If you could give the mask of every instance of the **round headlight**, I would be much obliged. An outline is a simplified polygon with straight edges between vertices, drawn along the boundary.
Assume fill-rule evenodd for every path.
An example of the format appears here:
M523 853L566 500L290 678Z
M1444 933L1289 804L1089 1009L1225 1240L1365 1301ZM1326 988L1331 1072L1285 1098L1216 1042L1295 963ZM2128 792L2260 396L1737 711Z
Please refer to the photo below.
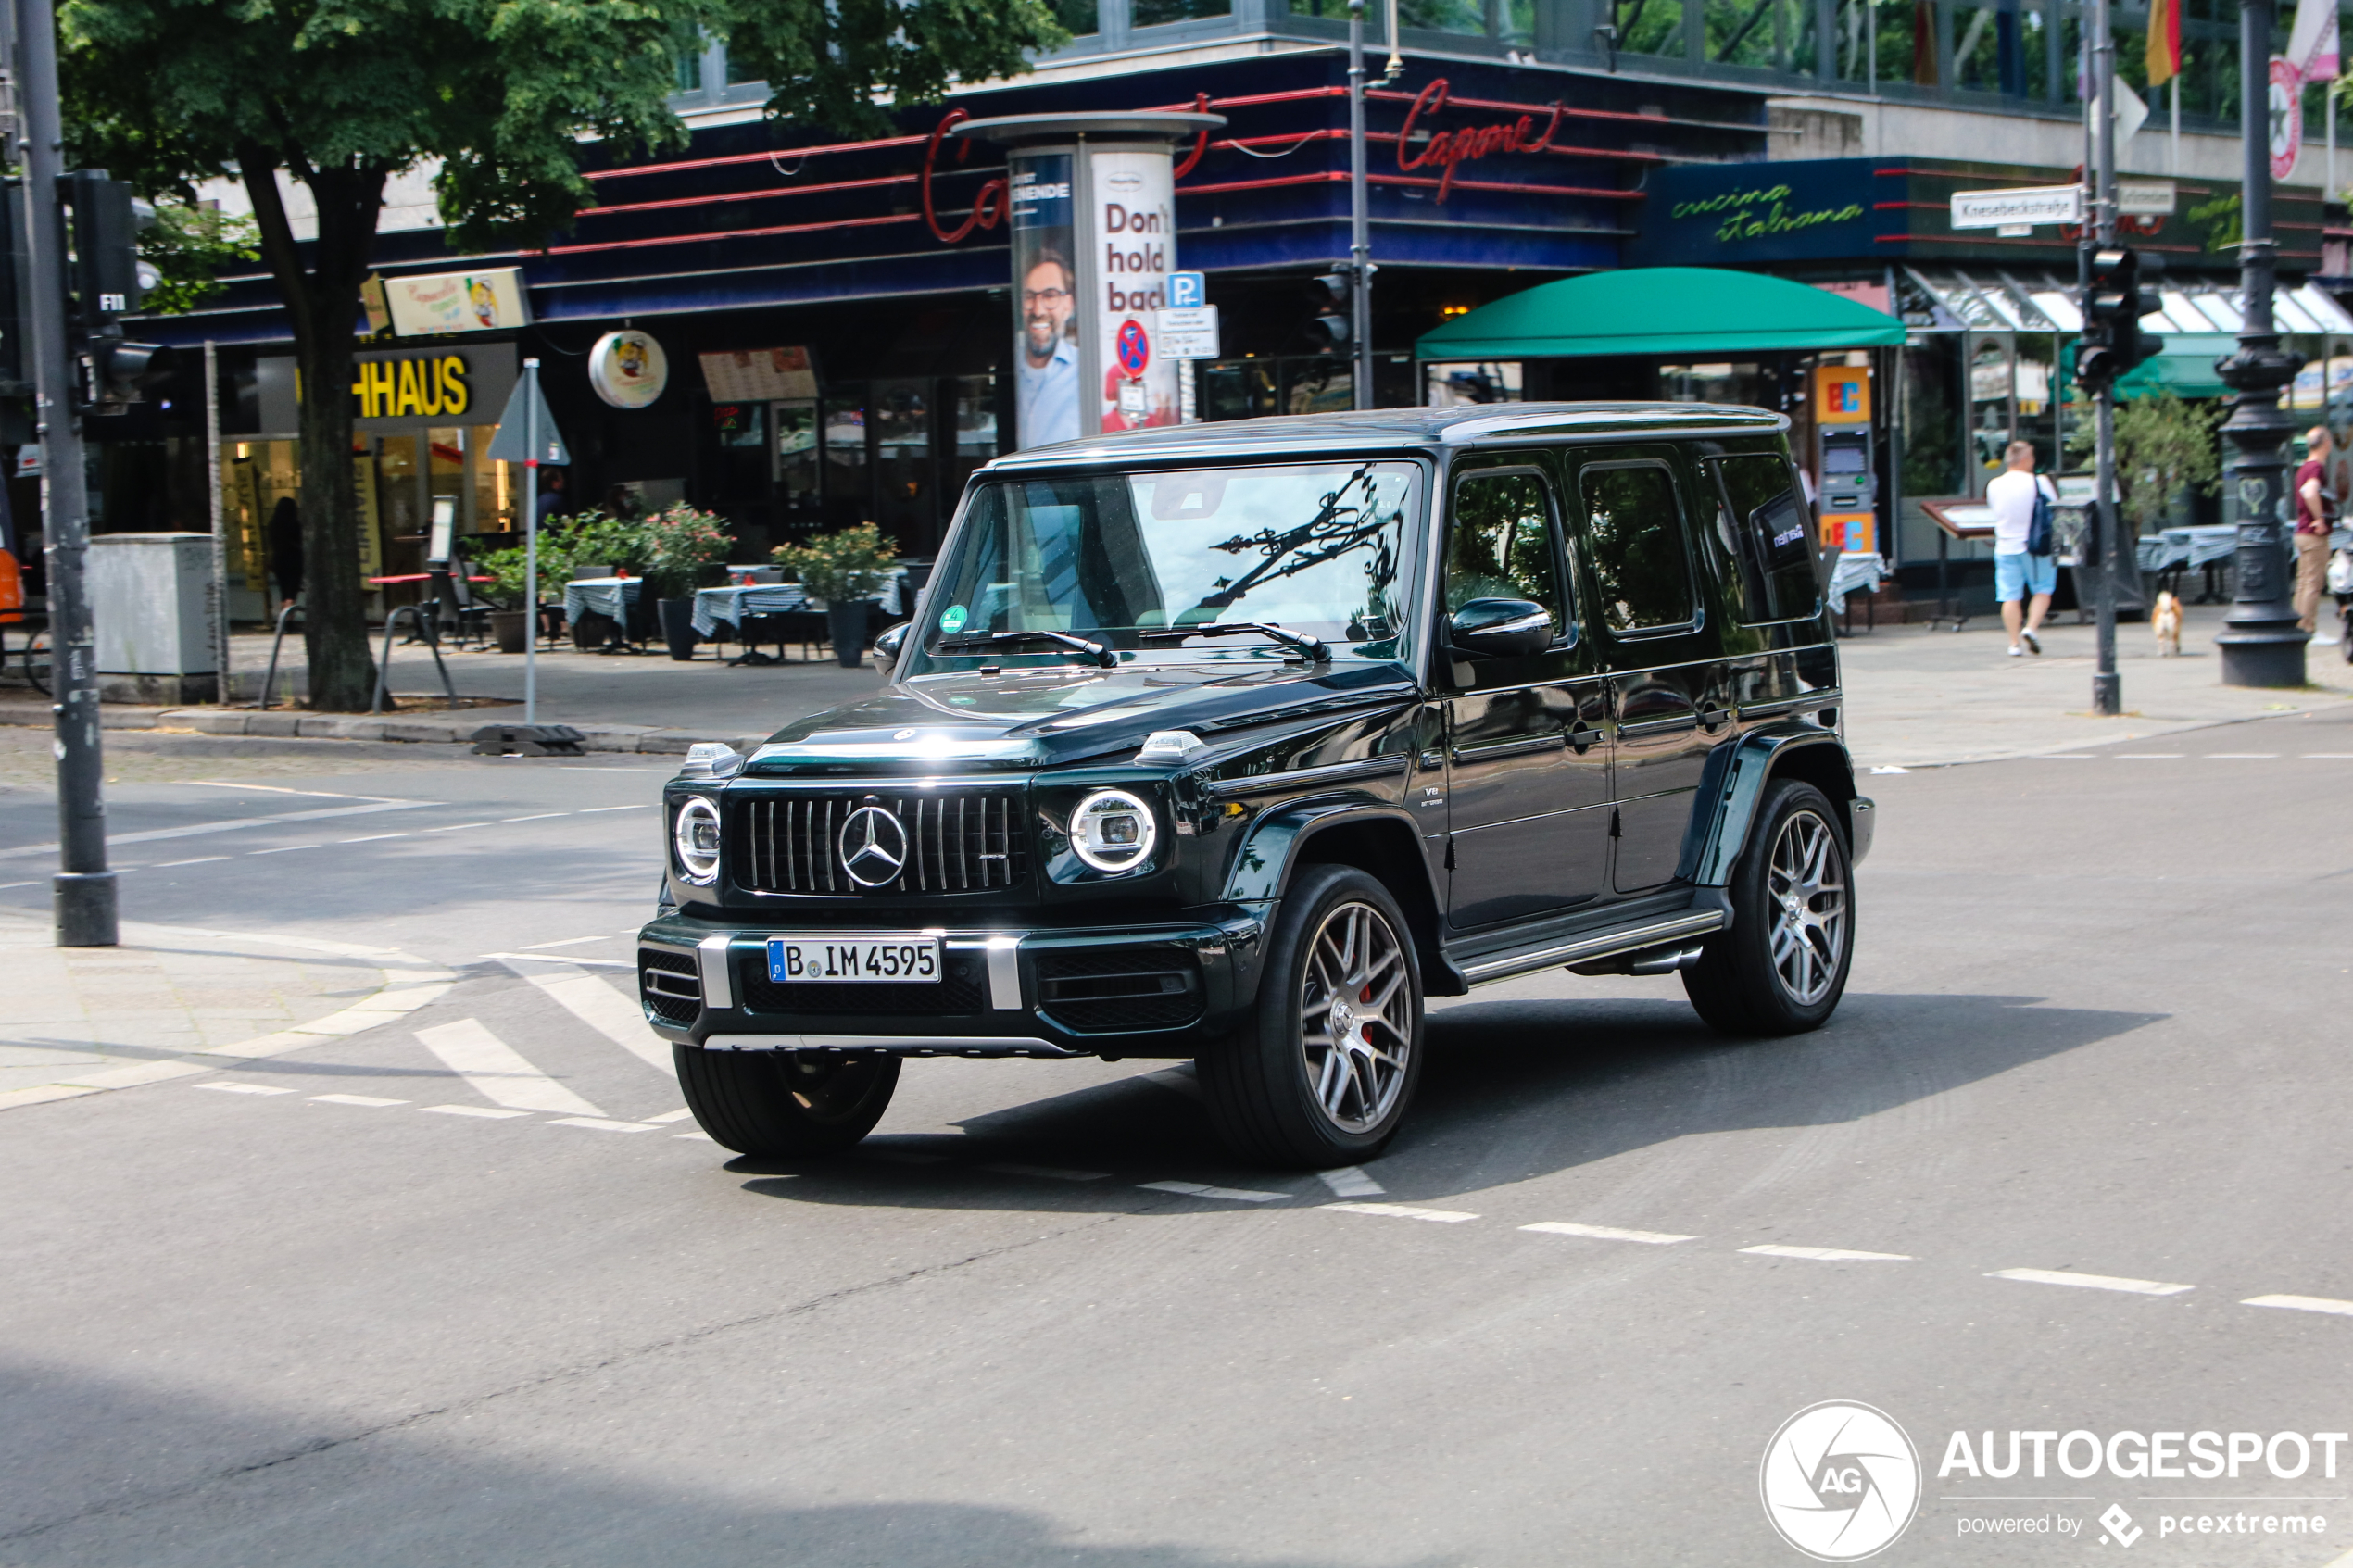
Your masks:
M673 846L683 879L698 886L715 882L718 873L721 849L721 819L714 803L702 797L691 797L681 808L673 822Z
M1086 797L1073 813L1069 839L1083 862L1099 871L1120 872L1143 864L1149 858L1157 837L1156 821L1149 803L1128 792L1113 789L1099 791Z

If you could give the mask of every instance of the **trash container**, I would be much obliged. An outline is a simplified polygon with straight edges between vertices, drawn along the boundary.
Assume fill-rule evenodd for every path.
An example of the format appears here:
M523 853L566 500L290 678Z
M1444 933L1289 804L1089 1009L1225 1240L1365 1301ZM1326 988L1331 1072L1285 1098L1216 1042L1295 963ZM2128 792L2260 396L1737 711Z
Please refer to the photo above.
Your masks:
M92 536L86 571L96 641L96 663L101 701L173 706L219 700L220 683L210 590L211 536L202 533L104 533Z

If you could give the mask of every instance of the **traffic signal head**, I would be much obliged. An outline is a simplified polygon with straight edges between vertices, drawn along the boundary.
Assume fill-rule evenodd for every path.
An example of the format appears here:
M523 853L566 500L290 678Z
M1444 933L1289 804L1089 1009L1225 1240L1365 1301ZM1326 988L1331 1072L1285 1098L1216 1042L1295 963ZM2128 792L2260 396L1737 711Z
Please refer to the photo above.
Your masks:
M64 196L71 207L72 276L76 323L89 332L137 308L144 293L142 272L137 255L138 235L157 221L152 206L134 197L129 185L109 179L104 169L73 171L65 178Z
M2132 250L2120 248L2096 252L2092 263L2084 313L2084 330L2076 362L2076 378L2086 386L2112 385L2116 379L2162 350L2163 338L2140 330L2141 318L2162 308L2158 294L2141 283L2142 267L2156 270L2162 258L2144 258Z
M1315 276L1308 285L1308 298L1320 309L1306 330L1306 335L1318 350L1335 350L1346 347L1353 334L1351 307L1353 281L1349 271L1337 270Z
M122 341L119 328L109 328L106 332L93 337L86 345L88 376L85 406L98 413L120 413L130 404L145 401L148 390L171 377L173 351L162 345Z

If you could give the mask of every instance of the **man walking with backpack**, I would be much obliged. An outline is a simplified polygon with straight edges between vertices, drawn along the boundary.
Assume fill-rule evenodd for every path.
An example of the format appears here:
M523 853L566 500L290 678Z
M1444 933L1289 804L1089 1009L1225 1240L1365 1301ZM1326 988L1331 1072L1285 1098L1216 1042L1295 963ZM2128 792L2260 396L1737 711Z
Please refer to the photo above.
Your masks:
M2047 613L2057 583L2051 510L2057 496L2049 481L2035 473L2035 451L2031 442L2014 441L2006 448L2006 470L1988 483L1985 499L1994 517L1994 552L1996 596L2010 640L2008 656L2042 652L2037 633Z

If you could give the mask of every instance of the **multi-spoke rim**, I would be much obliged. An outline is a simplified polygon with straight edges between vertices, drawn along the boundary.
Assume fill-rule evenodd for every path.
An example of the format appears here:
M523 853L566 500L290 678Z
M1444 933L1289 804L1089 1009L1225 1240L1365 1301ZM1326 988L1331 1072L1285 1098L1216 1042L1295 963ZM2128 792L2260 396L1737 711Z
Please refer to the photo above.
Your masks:
M1414 1041L1414 1007L1408 962L1395 931L1381 911L1367 903L1348 900L1328 910L1310 941L1302 969L1299 1004L1302 1047L1309 1082L1322 1114L1335 1128L1355 1135L1375 1130L1393 1111L1403 1090Z
M781 1065L789 1095L814 1122L824 1123L839 1121L855 1113L871 1091L883 1060L878 1056L829 1057L802 1052L781 1053Z
M1829 994L1838 974L1848 936L1848 897L1843 863L1833 829L1813 811L1798 811L1783 823L1774 842L1768 866L1767 894L1772 914L1770 958L1780 984L1790 997L1801 1006L1814 1006Z

